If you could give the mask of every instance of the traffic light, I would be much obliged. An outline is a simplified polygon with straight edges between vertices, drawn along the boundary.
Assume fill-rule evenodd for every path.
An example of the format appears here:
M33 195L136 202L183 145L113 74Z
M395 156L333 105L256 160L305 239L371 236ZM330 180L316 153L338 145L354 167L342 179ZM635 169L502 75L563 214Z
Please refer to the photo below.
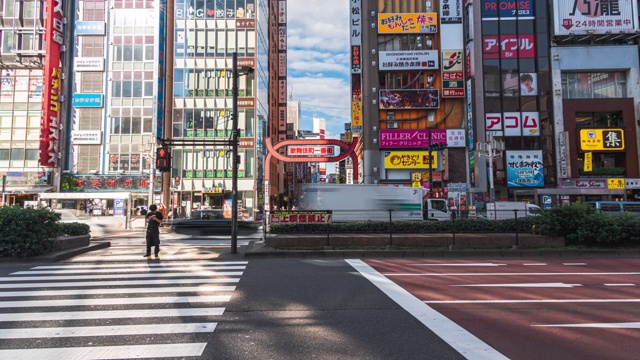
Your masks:
M439 143L434 143L430 145L429 144L428 150L434 151L443 150L445 147L446 149L446 144L441 142L437 142Z
M171 155L169 149L164 147L158 147L156 153L156 168L161 172L171 172Z

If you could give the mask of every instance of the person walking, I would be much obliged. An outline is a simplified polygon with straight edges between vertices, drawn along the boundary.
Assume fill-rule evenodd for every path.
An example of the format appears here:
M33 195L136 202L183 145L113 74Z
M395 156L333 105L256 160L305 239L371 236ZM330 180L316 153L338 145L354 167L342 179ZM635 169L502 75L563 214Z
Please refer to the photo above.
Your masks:
M160 245L159 232L159 228L162 223L163 216L158 210L157 206L153 204L149 206L149 211L146 215L146 222L147 226L146 233L146 253L144 257L151 257L151 247L154 246L155 248L154 250L155 258L159 258Z

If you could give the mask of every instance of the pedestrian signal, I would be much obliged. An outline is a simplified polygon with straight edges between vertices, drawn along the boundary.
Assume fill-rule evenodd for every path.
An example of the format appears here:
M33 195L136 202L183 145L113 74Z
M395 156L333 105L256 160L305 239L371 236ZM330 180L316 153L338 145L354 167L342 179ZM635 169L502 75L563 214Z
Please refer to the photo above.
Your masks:
M168 149L164 147L159 147L161 148L157 148L156 157L156 169L162 172L167 172L171 171L171 157L169 149Z

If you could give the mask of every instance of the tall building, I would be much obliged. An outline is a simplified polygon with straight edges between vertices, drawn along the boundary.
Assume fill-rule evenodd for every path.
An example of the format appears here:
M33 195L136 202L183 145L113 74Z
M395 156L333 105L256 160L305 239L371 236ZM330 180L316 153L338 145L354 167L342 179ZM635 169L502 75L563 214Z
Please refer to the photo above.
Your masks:
M0 3L2 7L0 14L0 161L0 181L4 191L2 200L8 205L23 205L27 202L36 200L39 192L52 190L54 166L39 166L40 153L48 163L50 159L58 163L59 149L48 150L50 144L47 132L46 149L41 150L41 127L43 103L43 66L47 60L54 62L61 55L59 50L53 59L47 59L43 38L45 31L45 1L25 1L5 0ZM55 45L59 47L67 42L68 38L56 37ZM56 69L60 70L60 64L58 60ZM55 137L60 134L55 128ZM56 101L55 106L61 105Z

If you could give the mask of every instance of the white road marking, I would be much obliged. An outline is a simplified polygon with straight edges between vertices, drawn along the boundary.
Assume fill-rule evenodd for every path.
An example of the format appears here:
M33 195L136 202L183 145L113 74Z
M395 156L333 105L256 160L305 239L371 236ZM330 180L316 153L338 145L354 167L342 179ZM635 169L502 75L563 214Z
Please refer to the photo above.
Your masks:
M494 263L461 263L439 264L423 264L417 263L415 264L409 264L407 265L414 266L453 266L458 267L456 266L465 267L489 267L504 266L508 264Z
M583 286L580 284L576 284L554 283L517 283L515 284L476 284L454 285L449 285L456 287L527 287L538 288L542 287L547 288L567 288Z
M531 325L537 327L561 327L584 328L613 328L640 329L640 322L631 322L627 323L599 323L577 324L559 324L537 325Z
M139 262L146 261L157 261L153 257L144 261L142 252L135 255L112 255L105 254L97 256L79 256L66 261L75 262L122 262L135 261ZM160 253L160 257L163 261L188 260L198 260L209 259L214 260L218 258L219 254L214 253L206 254L198 253L194 252L189 254L166 254Z
M63 269L108 268L116 268L155 267L191 266L212 265L247 265L249 261L232 261L228 262L218 261L195 261L183 262L179 261L173 262L149 263L136 263L106 264L70 264L62 265L42 266L38 266L31 268L34 270Z
M436 311L415 297L398 285L394 283L361 260L346 259L346 261L364 277L375 285L394 301L464 356L470 359L478 360L485 359L490 360L509 359L493 348L479 339L475 336Z
M486 303L617 303L621 302L626 303L635 303L640 302L640 299L545 299L547 300L540 299L535 300L426 300L425 303L432 304L466 304L479 303L477 304Z
M556 275L565 276L583 276L616 275L640 275L640 272L592 272L570 273L526 273L521 273L421 273L423 274L415 273L385 273L384 276L558 276Z
M210 266L186 267L174 267L134 268L117 268L95 269L76 269L54 270L32 270L20 271L9 274L12 275L36 275L75 274L90 273L94 274L99 273L130 273L153 272L181 271L187 272L203 270L242 270L246 269L246 266Z
M73 306L92 306L113 305L148 304L167 304L190 303L215 302L226 302L230 301L231 296L225 295L220 295L216 296L199 296L177 297L141 297L133 298L129 297L123 298L107 298L75 299L46 300L18 301L0 301L0 308L15 308L38 307Z
M236 286L213 286L201 285L203 286L181 287L162 287L122 288L96 289L82 289L60 290L25 291L0 292L0 298L9 297L26 297L49 296L87 295L119 294L159 293L171 293L194 292L231 292L235 290Z
M545 266L548 264L544 263L525 263L521 265L528 266Z
M588 264L584 263L562 263L562 265L569 266L585 266Z
M32 281L55 280L78 280L101 279L114 279L137 278L155 278L178 277L209 276L241 276L243 272L215 271L193 271L195 272L173 273L151 274L133 274L95 275L56 276L22 276L0 277L0 281Z
M187 344L157 344L114 346L84 347L54 348L32 349L16 349L0 350L0 357L4 360L45 359L127 359L154 358L177 358L193 356L200 356L205 349L206 343L191 343Z
M147 310L143 309L129 310L90 311L49 312L29 313L8 313L0 314L0 322L23 321L44 321L67 320L82 320L105 319L132 318L176 317L197 316L218 316L223 314L225 308L217 307L212 308L194 308L190 309L186 308L174 309L151 309Z
M0 339L18 339L41 338L80 337L101 336L123 336L144 335L167 334L192 333L213 332L218 323L189 323L185 324L175 323L170 324L134 325L100 326L76 327L31 328L0 329Z
M638 286L635 284L627 283L611 284L606 284L605 282L604 286L610 286L614 287L619 286Z
M41 288L64 287L99 287L104 288L108 286L117 286L140 285L150 286L151 285L185 284L198 284L221 283L235 283L239 282L239 278L196 278L192 279L178 279L156 280L140 280L118 281L100 281L78 282L66 282L50 283L46 282L40 283L16 283L0 284L0 289L13 288Z

